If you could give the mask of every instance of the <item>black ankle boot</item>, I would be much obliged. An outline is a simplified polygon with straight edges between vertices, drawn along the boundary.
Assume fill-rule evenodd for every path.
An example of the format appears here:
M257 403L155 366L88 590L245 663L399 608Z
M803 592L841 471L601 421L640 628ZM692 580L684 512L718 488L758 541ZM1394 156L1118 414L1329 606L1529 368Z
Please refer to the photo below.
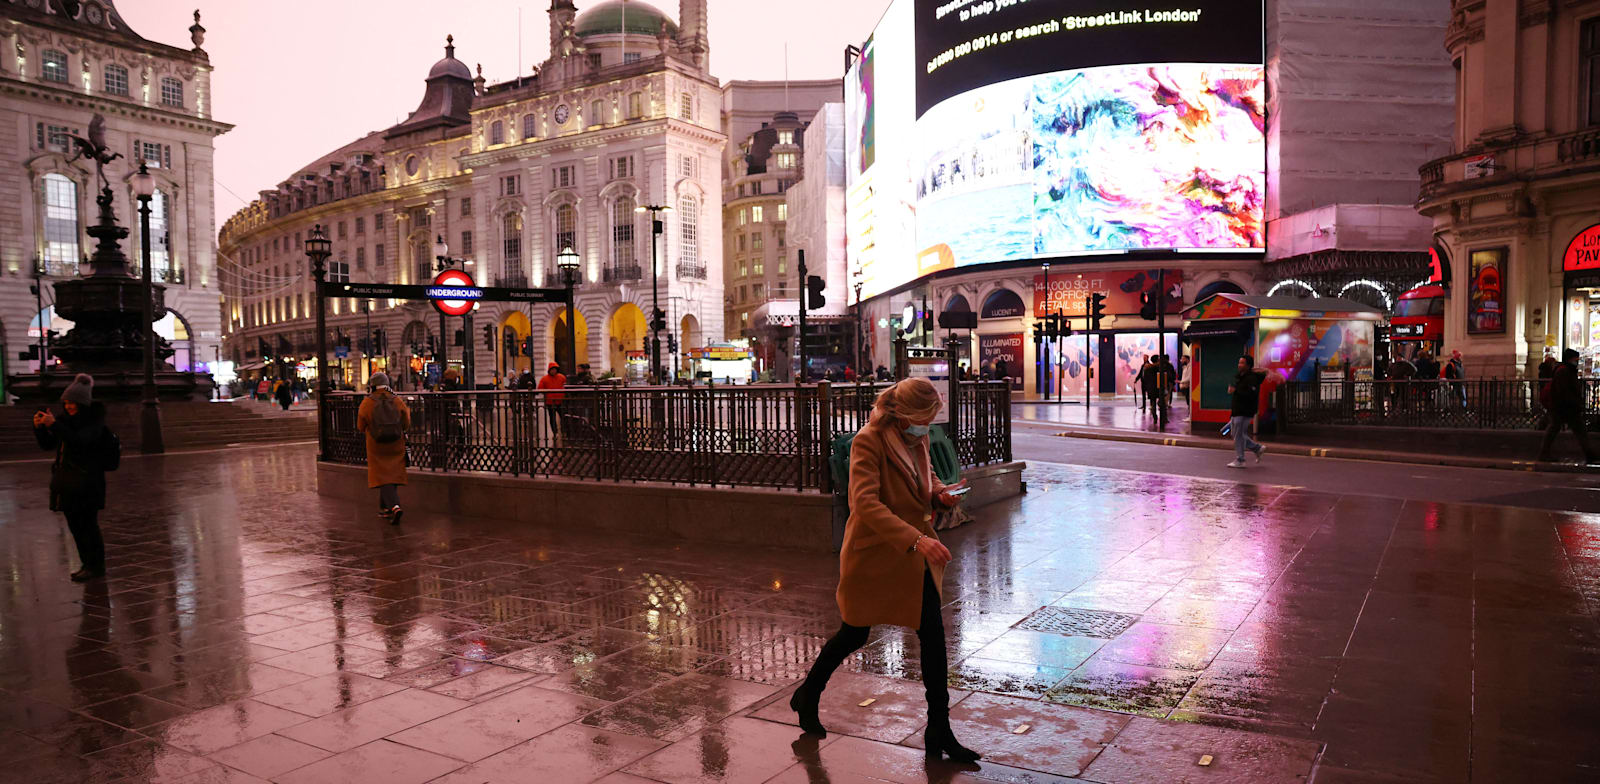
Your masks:
M924 739L927 758L931 760L940 759L941 755L948 756L951 761L959 763L973 763L982 758L980 754L964 747L955 739L948 718L948 714L936 714L930 711L929 721L924 733Z
M799 726L807 733L821 737L826 737L826 730L820 722L818 715L818 709L820 697L820 691L816 692L811 691L805 683L801 683L792 695L789 703L791 708L797 713Z

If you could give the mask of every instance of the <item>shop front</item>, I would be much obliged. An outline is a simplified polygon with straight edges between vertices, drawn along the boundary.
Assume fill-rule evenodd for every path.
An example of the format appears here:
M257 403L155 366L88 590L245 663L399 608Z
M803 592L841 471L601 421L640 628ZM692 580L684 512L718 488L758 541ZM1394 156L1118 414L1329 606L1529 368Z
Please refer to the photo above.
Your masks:
M1175 269L1085 270L1070 266L1058 272L1047 268L1032 279L1034 319L1055 313L1067 317L1075 330L1074 334L1053 339L1042 336L1035 338L1037 387L1040 398L1083 399L1092 390L1097 397L1136 395L1137 376L1145 360L1166 353L1176 365L1180 356L1178 335L1183 302L1183 270ZM1103 296L1104 316L1100 330L1092 335L1088 330L1089 303L1095 294Z
M1561 349L1577 349L1580 353L1580 374L1587 376L1600 373L1600 223L1585 229L1576 235L1567 246L1562 263L1563 286L1561 330L1559 341Z

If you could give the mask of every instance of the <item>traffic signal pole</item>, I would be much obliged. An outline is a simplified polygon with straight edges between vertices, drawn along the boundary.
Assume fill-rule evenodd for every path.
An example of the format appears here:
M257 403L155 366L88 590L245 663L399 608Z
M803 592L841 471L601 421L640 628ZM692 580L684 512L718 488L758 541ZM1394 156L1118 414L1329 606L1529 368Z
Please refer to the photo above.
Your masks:
M807 361L806 340L807 318L807 302L809 298L808 283L808 272L806 264L804 249L797 249L800 297L799 295L798 349L799 365L799 383L804 383L807 378Z

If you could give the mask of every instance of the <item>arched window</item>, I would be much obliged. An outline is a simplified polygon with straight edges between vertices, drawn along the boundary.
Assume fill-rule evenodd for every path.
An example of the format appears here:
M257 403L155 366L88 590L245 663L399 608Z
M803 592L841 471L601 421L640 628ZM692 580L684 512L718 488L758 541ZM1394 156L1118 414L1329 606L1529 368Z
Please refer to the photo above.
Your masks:
M182 81L176 77L162 77L160 85L160 100L163 105L173 107L184 107L184 89Z
M629 272L636 264L636 259L634 242L635 230L635 200L630 196L621 196L614 201L613 208L612 262L614 270L620 273Z
M678 215L680 230L680 263L697 264L699 260L698 253L698 199L692 195L684 195L680 197Z
M493 145L505 144L505 130L503 121L494 121L490 127L490 136L489 143Z
M80 257L80 237L78 187L76 182L61 174L49 173L42 178L43 190L42 194L44 221L44 262L51 267L58 265L76 265Z
M508 280L517 280L523 277L521 246L523 223L520 213L513 213L506 214L502 220L503 243L502 265L501 274ZM519 282L515 285L525 285Z
M576 241L576 208L571 204L561 204L555 210L555 248L552 257L557 253L566 248L578 249Z

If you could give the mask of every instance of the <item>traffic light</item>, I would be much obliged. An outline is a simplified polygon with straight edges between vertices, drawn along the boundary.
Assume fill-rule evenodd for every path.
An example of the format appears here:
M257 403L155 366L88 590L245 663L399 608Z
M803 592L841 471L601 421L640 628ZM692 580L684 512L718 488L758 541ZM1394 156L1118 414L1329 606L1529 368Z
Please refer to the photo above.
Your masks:
M533 339L531 336L524 339L522 345L522 352L524 356L533 357Z
M1089 314L1089 326L1092 331L1099 331L1101 328L1101 321L1105 314L1105 305L1106 295L1102 293L1095 293L1091 295Z
M458 329L454 331L452 346L464 346L464 330Z
M494 351L494 329L493 325L485 325L483 328L484 342L485 350Z
M434 335L427 336L428 355L438 355L438 336Z
M385 331L381 328L374 331L374 348L376 354L386 354L387 344Z
M678 350L677 340L674 334L668 333L668 349L669 353L676 354Z
M667 329L666 315L664 311L658 308L653 308L653 312L650 327L652 331L661 331Z
M364 336L359 341L359 349L363 356L371 356L373 352L370 338Z
M807 298L807 308L814 310L822 308L825 304L826 300L822 293L827 285L820 276L811 275L806 278Z
M1148 320L1155 320L1157 317L1157 302L1158 296L1155 292L1146 291L1141 293L1141 305L1140 314L1141 318Z

